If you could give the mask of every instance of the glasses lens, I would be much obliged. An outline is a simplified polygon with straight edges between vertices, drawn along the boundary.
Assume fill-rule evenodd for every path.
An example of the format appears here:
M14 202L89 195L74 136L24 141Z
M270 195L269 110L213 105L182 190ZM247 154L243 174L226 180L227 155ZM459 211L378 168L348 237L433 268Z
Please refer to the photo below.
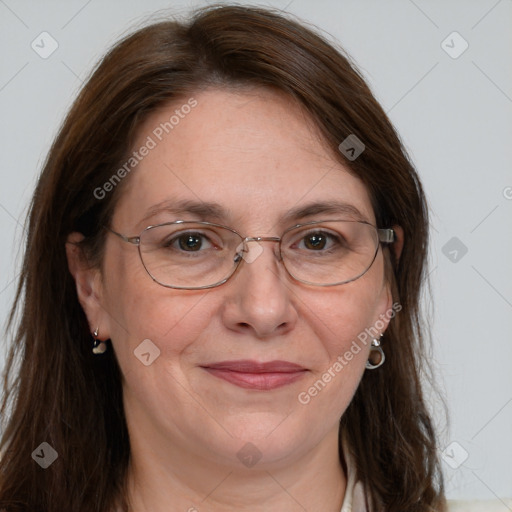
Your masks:
M225 281L232 275L241 259L244 250L241 237L229 229L218 225L194 222L180 222L150 227L142 232L139 247L142 261L149 274L161 285L177 288L201 288L214 286ZM376 228L368 224L355 221L323 221L316 223L311 223L286 231L282 238L281 247L283 262L288 272L296 279L314 285L333 285L355 280L368 270L376 257L379 242Z
M165 286L180 288L199 288L216 284L228 278L234 271L236 267L235 259L237 246L241 243L241 237L228 229L219 226L190 222L159 225L145 229L140 238L140 250L141 258L146 269L153 279Z
M354 221L329 221L318 223L314 223L287 231L282 240L282 256L288 272L297 279L311 284L324 285L340 284L357 279L369 269L375 259L378 248L378 233L375 227L365 223Z

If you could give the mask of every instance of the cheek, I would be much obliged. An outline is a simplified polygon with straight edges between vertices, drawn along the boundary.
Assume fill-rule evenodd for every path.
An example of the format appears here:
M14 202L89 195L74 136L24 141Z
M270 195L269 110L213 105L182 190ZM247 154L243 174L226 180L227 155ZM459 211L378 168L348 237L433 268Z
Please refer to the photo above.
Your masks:
M344 414L363 376L369 351L369 342L362 343L359 337L366 327L371 316L363 301L356 300L353 294L349 294L352 299L350 303L344 304L342 310L338 310L332 320L323 330L323 348L324 356L311 375L301 388L296 397L297 402L304 408L304 413L324 418L327 424L336 422Z
M143 342L149 347L156 346L152 350L172 365L177 356L198 338L209 322L212 314L204 311L205 298L212 290L191 291L175 290L163 287L152 280L145 270L138 258L125 258L115 254L107 261L105 277L105 294L104 309L108 312L110 336L121 368L127 371L140 367L140 361L136 359L138 348Z
M315 311L324 311L321 320L316 322L323 333L322 338L327 352L331 361L349 350L353 351L354 355L367 354L369 349L368 333L379 318L382 292L382 282L376 282L372 275L367 274L358 280L344 285L342 289L329 295L327 294L318 301L324 305L318 304ZM352 347L359 346L359 350ZM315 305L310 308L314 311Z
M364 373L372 338L371 331L379 317L383 287L382 261L376 260L374 268L359 279L337 289L325 290L309 303L307 322L316 327L315 335L322 343L322 357L318 359L313 373L306 386L302 388L302 394L297 397L299 402L303 404L314 402L319 414L339 415L346 409Z
M167 296L162 296L161 290L155 290L150 294L144 294L140 291L130 298L128 290L124 295L126 297L118 301L118 307L122 309L122 315L126 329L115 328L116 339L123 342L118 344L120 349L124 351L129 350L133 351L142 340L149 339L157 346L162 355L171 357L182 352L199 337L201 332L204 331L209 321L209 314L201 310L201 304L204 294L185 297L181 295L177 297L172 295L177 292L163 289Z

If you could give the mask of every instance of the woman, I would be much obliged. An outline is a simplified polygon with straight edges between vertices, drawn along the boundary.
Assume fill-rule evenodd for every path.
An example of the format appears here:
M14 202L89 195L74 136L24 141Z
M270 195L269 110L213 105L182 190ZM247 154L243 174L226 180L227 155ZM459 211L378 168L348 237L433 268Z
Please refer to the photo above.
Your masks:
M428 226L423 189L391 124L352 64L321 37L276 11L236 6L215 6L198 11L189 23L164 22L145 27L117 44L100 63L75 102L51 150L33 197L24 265L11 318L15 334L7 365L6 390L2 410L5 423L1 446L0 507L8 511L296 511L445 511L434 431L421 392L419 368L425 365L418 302L424 273Z

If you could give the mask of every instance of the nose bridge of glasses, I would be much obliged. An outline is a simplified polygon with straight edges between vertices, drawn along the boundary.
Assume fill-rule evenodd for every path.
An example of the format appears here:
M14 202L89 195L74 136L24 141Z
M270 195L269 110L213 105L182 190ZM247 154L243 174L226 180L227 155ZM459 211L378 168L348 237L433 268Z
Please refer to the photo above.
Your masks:
M247 237L243 238L242 242L239 246L239 248L243 248L242 251L244 252L251 253L251 251L248 245L247 246L248 242L258 242L258 246L260 242L266 241L275 242L280 242L282 238L278 237L269 236L269 237L256 236L254 237ZM248 254L244 258L247 262L251 263L255 259L263 252L263 248L264 247L260 246L259 250L253 250L251 256ZM278 260L281 260L280 250L276 255L278 258Z
M255 241L273 241L278 242L282 239L279 237L245 237L244 240L244 242Z

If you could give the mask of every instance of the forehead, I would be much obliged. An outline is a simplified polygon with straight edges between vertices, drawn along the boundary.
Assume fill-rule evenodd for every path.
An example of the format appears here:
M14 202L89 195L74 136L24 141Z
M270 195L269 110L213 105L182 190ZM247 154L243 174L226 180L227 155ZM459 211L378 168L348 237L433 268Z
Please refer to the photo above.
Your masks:
M150 224L185 218L186 210L180 215L172 205L208 204L214 208L192 208L187 217L194 219L221 221L233 227L262 231L293 221L292 217L307 206L318 202L341 203L347 206L338 216L359 216L373 223L374 217L367 190L361 181L347 170L325 145L311 121L293 101L284 95L263 89L236 92L211 88L174 103L152 114L140 128L133 150L138 153L137 164L131 172L114 216L115 224L129 229L142 228Z

